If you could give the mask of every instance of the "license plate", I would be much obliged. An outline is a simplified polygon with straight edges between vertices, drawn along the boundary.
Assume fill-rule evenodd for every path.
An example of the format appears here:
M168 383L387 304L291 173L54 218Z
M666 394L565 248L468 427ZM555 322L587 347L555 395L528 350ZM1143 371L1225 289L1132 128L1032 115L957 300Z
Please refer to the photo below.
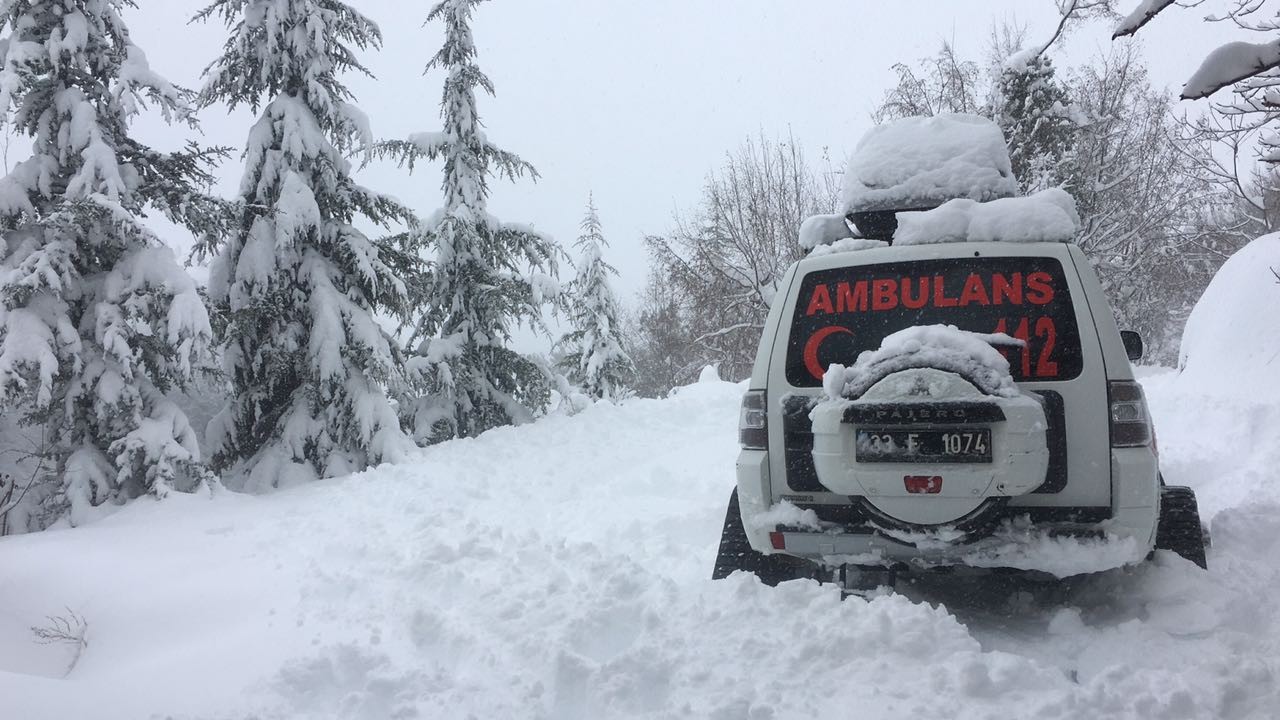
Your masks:
M855 460L859 462L894 463L992 463L991 432L989 428L967 428L961 429L900 430L858 429L856 435Z

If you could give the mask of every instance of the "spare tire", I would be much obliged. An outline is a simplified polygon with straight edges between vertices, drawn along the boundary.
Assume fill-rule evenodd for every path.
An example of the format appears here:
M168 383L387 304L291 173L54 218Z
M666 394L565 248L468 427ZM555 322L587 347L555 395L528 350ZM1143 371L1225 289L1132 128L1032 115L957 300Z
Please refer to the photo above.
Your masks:
M858 396L821 401L812 412L814 440L813 456L819 482L833 492L862 498L879 524L899 529L955 529L961 531L987 527L1010 497L1027 494L1044 483L1048 467L1047 423L1043 402L1038 395L1021 393L1010 383L993 392L989 383L967 378L958 372L930 367L907 367L860 384Z

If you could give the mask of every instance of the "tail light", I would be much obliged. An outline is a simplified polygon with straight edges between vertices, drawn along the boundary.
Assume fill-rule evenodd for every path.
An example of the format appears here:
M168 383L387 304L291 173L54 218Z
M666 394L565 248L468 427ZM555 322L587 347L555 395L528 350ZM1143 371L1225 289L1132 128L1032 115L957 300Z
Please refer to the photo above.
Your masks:
M1149 415L1141 387L1136 381L1114 381L1109 384L1110 406L1110 430L1112 447L1138 447L1152 445L1154 437Z
M744 394L741 407L739 429L740 444L743 449L767 449L767 420L766 393L762 390L751 390Z

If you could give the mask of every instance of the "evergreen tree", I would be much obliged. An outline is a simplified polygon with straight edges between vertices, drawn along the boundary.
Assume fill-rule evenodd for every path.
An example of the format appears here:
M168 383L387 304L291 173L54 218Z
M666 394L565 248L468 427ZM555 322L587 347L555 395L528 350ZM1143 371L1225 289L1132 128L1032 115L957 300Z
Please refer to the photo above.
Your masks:
M472 12L481 0L442 0L428 13L428 22L442 21L446 33L444 45L427 64L427 71L442 69L446 72L441 109L444 132L414 134L409 140L383 144L384 150L412 168L416 159L444 160L444 207L411 232L411 245L420 251L434 251L428 269L413 289L413 306L420 309L409 339L416 355L409 363L419 392L401 404L404 421L420 442L433 442L457 436L473 436L491 428L531 419L534 412L545 407L549 397L547 378L537 362L509 348L512 326L523 321L541 329L543 299L556 294L557 249L551 240L526 226L503 223L487 212L488 182L493 175L514 180L527 174L536 180L538 174L530 164L486 140L476 108L476 88L493 95L493 85L475 63L476 52L470 27Z
M32 152L0 181L0 413L43 428L55 468L44 521L69 510L74 524L94 505L121 502L148 492L161 496L172 489L193 490L211 479L202 465L196 435L184 414L164 394L188 381L204 356L211 336L207 313L193 282L141 219L149 208L200 234L219 232L220 205L204 194L211 178L208 168L225 150L189 148L175 153L158 152L128 134L132 118L149 106L171 121L194 123L189 95L151 71L144 54L132 41L120 14L130 0L7 0L0 3L0 26L8 32L0 41L0 107L15 132L31 138Z
M570 319L573 330L562 339L561 345L568 351L560 364L571 380L581 386L588 395L596 399L619 400L625 393L627 380L634 374L635 368L630 358L623 348L617 303L609 282L609 275L617 275L617 270L603 260L602 251L607 245L593 200L589 198L587 213L581 224L582 234L574 244L582 253L576 278L570 286Z
M202 100L263 109L248 138L240 197L244 207L238 226L216 260L210 294L223 307L227 323L224 362L234 397L211 423L209 436L217 466L254 489L349 473L385 461L396 461L409 446L385 392L399 377L397 349L372 316L377 309L401 310L405 288L388 263L393 250L368 238L353 225L358 214L378 224L408 217L402 206L353 182L348 153L372 147L367 121L338 75L346 70L367 73L355 53L381 43L378 26L345 4L334 0L219 0L200 12L198 19L219 15L232 30L222 55L208 69Z
M1052 61L1043 55L1024 51L1013 56L1005 65L996 83L995 119L1005 134L1014 173L1026 193L1062 185L1067 175L1065 165L1076 143L1078 127L1072 116L1067 89L1056 78Z

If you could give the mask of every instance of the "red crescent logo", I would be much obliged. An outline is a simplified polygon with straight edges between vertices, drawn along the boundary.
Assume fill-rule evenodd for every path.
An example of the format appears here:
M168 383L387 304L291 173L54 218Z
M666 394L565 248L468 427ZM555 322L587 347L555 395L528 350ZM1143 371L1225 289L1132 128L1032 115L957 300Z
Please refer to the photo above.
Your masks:
M816 331L808 340L805 345L803 357L806 368L814 378L821 380L827 370L819 363L818 354L820 345L831 335L842 333L852 334L852 330L839 326L829 326Z

